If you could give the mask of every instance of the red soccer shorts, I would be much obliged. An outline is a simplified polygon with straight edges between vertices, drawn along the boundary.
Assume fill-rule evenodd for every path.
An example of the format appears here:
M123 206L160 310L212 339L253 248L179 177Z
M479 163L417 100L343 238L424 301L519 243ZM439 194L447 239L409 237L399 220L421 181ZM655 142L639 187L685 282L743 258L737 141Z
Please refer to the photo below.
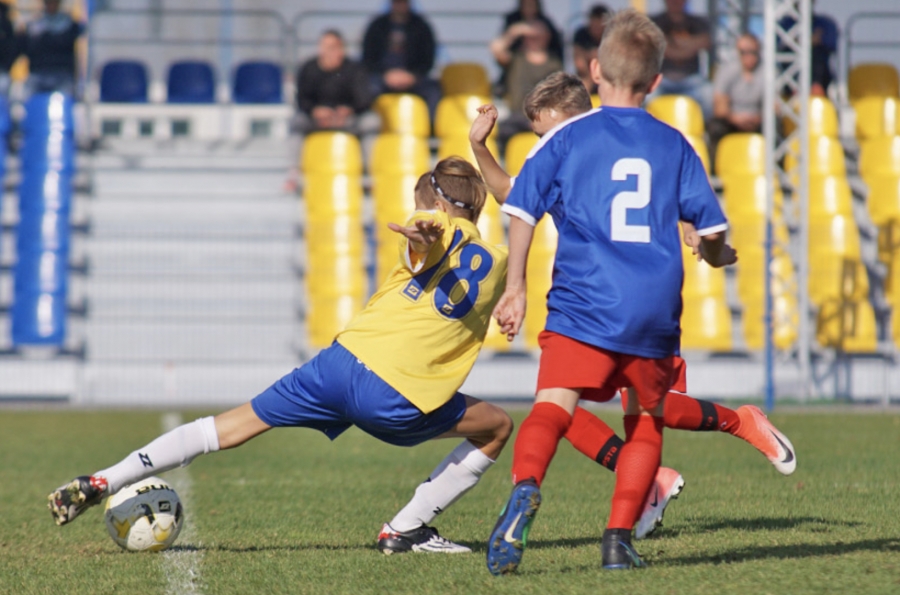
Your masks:
M647 410L656 408L673 385L673 379L678 380L674 356L658 359L653 359L620 353L589 345L545 329L539 336L541 355L538 377L537 390L556 388L582 389L581 399L602 402L611 400L615 395L617 389L631 386L636 389L640 405Z

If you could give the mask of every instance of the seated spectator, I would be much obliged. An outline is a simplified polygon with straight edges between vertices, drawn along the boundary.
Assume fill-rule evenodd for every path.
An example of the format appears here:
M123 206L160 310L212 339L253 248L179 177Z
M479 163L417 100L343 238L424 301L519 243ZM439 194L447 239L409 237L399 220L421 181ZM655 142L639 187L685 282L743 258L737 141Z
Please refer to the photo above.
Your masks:
M14 29L9 13L10 5L5 3L0 3L0 96L4 97L8 97L11 79L10 76L10 69L18 56L18 45L16 41Z
M390 11L375 18L368 26L364 35L362 60L369 72L375 96L389 92L402 93L411 93L421 96L427 103L432 120L441 95L441 89L438 80L427 77L435 62L436 42L431 27L422 16L411 11L409 0L391 0Z
M533 89L536 84L552 73L563 69L562 62L549 52L550 32L542 20L534 19L530 21L517 23L508 28L502 36L492 41L490 48L497 62L505 67L507 74L507 91L504 98L510 111L509 116L498 124L498 143L502 147L511 136L518 132L531 130L531 123L523 112L525 96ZM519 50L512 50L517 45Z
M532 21L536 19L541 21L550 32L550 41L548 45L548 53L561 62L564 60L563 39L557 27L543 11L540 0L519 0L518 7L514 10L504 15L504 23L501 35L505 35L510 28L517 24ZM507 94L506 83L507 69L505 65L498 62L501 67L501 74L495 85L494 94L501 97ZM516 39L509 51L514 52L519 50L522 43L521 39Z
M739 37L736 45L739 56L739 61L722 64L717 70L714 82L713 109L714 116L707 126L710 142L710 162L714 163L714 156L718 143L725 135L735 132L761 132L763 103L765 86L760 57L760 44L758 39L750 33L745 33Z
M590 94L597 94L597 84L593 81L590 71L591 60L597 58L597 52L602 36L607 18L613 13L606 5L596 4L590 9L588 23L575 31L573 38L573 60L576 73L582 81Z
M710 84L708 80L700 71L699 53L709 50L711 46L710 27L708 22L705 18L685 13L684 9L686 0L665 0L666 11L651 18L665 34L667 42L664 61L661 70L663 78L654 95L680 94L690 96L700 104L706 119L711 118Z
M832 59L837 49L839 32L836 22L829 16L813 13L812 17L811 64L811 81L810 94L816 96L826 96L830 85L834 78L834 71L832 65ZM779 26L785 30L792 28L797 21L788 15L779 21Z
M292 120L290 148L291 168L285 186L288 191L296 190L301 137L311 132L321 130L335 130L348 132L360 136L365 146L380 129L380 118L369 109L373 101L367 72L361 64L347 59L342 35L337 30L326 30L320 37L316 57L305 62L298 70L296 78L296 114Z
M44 10L42 14L27 24L19 34L19 46L22 53L29 59L29 75L25 85L26 96L36 93L60 92L73 97L76 93L76 54L75 43L84 31L84 26L74 21L68 13L60 12L60 0L44 0Z

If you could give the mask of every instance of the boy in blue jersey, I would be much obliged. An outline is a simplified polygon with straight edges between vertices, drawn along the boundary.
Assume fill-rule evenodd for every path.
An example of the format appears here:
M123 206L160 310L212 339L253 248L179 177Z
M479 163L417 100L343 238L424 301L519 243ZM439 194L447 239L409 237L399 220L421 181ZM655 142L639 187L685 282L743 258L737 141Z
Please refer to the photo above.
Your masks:
M471 549L442 538L428 523L473 487L496 459L511 434L514 425L505 410L458 392L476 359L486 333L491 314L505 284L506 250L482 242L475 225L486 198L485 186L475 167L457 156L440 161L416 186L417 205L434 209L415 213L405 227L390 223L390 228L405 237L398 243L399 263L359 315L337 336L334 344L283 378L248 403L214 417L198 419L166 433L113 466L63 484L48 497L51 513L58 525L68 524L84 510L131 483L188 463L200 454L236 447L273 427L305 427L317 429L334 439L352 425L391 445L412 446L437 437L465 437L419 487L411 501L381 530L377 547L386 554L413 551L445 553L467 552Z
M516 438L513 466L514 489L488 540L487 568L495 575L514 571L520 563L527 533L541 502L540 485L561 438L566 434L579 399L608 399L613 388L634 387L624 418L626 438L620 453L610 517L601 546L604 569L640 567L644 564L631 545L631 532L659 466L665 397L674 379L674 358L679 346L683 269L677 221L688 221L700 236L699 253L710 265L718 267L736 262L736 254L725 242L726 221L700 161L680 132L658 121L640 108L646 95L658 86L666 38L645 15L626 9L610 19L592 68L603 108L574 118L545 134L525 164L502 209L511 215L509 235L510 252L506 291L493 313L510 339L519 331L525 312L525 265L536 222L548 212L553 216L559 235L546 327L539 340L542 351L535 404Z

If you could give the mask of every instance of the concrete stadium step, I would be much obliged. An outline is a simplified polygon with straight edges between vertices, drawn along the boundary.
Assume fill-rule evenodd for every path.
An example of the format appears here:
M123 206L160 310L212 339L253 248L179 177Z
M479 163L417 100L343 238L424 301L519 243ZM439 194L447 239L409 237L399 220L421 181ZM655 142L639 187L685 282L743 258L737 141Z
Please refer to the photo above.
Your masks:
M301 307L302 287L298 280L291 276L286 278L254 280L238 284L233 280L203 280L166 277L148 278L97 277L91 280L89 303L91 319L96 321L111 319L140 320L159 320L168 319L199 320L216 319L224 324L236 321L279 321L291 324Z
M240 322L225 320L217 321L151 322L120 320L92 320L85 331L88 348L88 357L92 361L141 362L145 361L168 362L219 362L223 364L276 361L281 360L298 350L300 325L266 321Z
M36 360L18 355L0 357L0 376L3 380L0 402L27 399L32 402L46 399L53 400L65 400L77 398L82 362L71 358L58 358L42 360Z
M260 239L254 241L210 240L201 241L136 239L130 240L94 238L87 242L86 250L92 276L123 275L127 276L156 275L193 276L207 278L215 277L278 278L291 272L296 259L290 243L277 239L267 241Z
M95 193L105 197L113 195L147 194L164 196L171 192L182 194L216 194L222 196L270 196L277 193L283 182L283 174L271 173L258 173L243 171L202 172L170 170L113 170L95 172L94 185Z

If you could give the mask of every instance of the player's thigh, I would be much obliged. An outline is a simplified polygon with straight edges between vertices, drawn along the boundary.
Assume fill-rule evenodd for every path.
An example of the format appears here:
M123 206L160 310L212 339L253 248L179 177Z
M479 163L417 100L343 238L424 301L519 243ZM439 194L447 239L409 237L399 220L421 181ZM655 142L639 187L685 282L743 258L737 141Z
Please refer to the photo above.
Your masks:
M511 435L514 425L512 419L505 410L497 406L464 394L466 408L465 412L457 424L450 430L439 437L492 438L498 438L505 441Z

